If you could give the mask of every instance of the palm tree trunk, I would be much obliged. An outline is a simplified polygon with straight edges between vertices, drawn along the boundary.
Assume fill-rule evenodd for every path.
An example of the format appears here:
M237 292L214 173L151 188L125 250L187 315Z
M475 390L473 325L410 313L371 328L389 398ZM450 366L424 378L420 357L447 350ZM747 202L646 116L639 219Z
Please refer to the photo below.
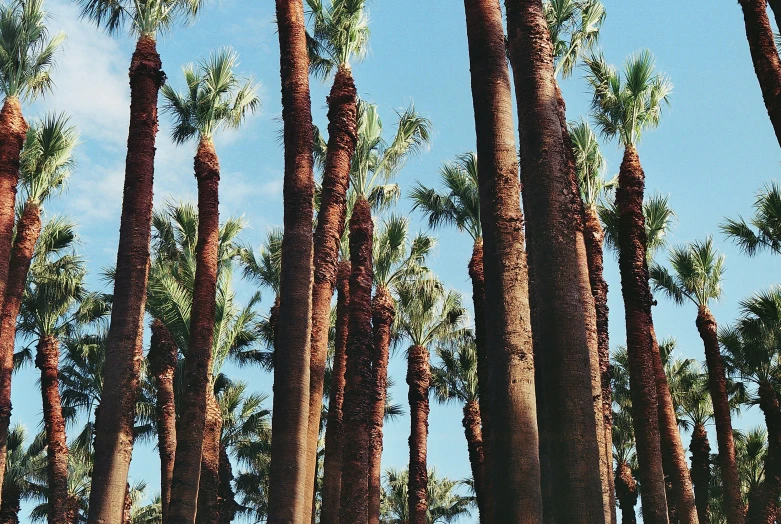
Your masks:
M18 315L29 269L35 246L41 231L40 208L36 205L27 201L19 221L13 247L10 256L6 293L0 317L0 486L3 482L6 465L8 431L10 426L11 406L11 385L13 369L13 358Z
M338 267L336 287L337 291L337 312L335 346L328 413L328 421L326 426L321 518L321 524L338 524L341 492L342 452L344 434L343 429L343 407L347 358L348 323L349 309L349 283L351 268L349 261L342 261Z
M151 329L152 333L149 354L150 372L155 376L156 386L156 416L158 440L158 447L161 465L161 500L162 522L167 524L176 447L176 412L174 390L174 376L178 360L178 349L170 333L160 320L156 319L152 322Z
M198 239L196 247L196 269L193 287L193 301L190 325L190 341L184 364L183 380L184 394L180 400L181 412L177 429L177 443L171 493L169 521L174 524L192 524L196 517L202 454L211 384L212 351L215 319L219 234L219 200L218 196L220 173L219 162L211 140L201 138L196 155L194 165L198 188Z
M426 347L415 345L408 349L408 365L406 381L409 387L408 398L410 407L411 427L409 442L410 453L408 494L409 524L426 524L426 517L428 505L427 443L428 429L430 374L429 352Z
M123 199L111 319L106 345L104 388L102 394L100 415L96 415L95 432L95 452L88 520L90 524L117 523L122 516L128 471L132 453L135 404L138 390L143 338L143 321L150 254L151 225L155 147L155 137L158 129L157 112L158 91L164 80L164 75L154 39L143 35L138 41L129 69L130 85L130 118Z
M2 503L0 503L0 524L19 524L19 513L21 510L21 494L16 487L10 488L4 486L2 490Z
M661 452L657 387L655 376L647 371L654 369L653 326L651 311L651 297L646 251L645 219L643 213L644 175L635 147L629 144L625 150L619 173L619 185L615 195L619 214L618 236L619 244L619 264L625 309L633 421L638 460L644 522L648 524L667 523L668 519L664 477Z
M556 84L553 74L552 47L545 17L540 0L506 0L510 54L514 75L519 118L523 208L526 214L526 228L534 357L537 368L540 433L546 522L604 522L609 512L604 503L601 452L598 441L590 354L597 351L596 323L590 291L588 270L578 197L575 193L562 133ZM555 486L555 501L547 496L554 494L551 486ZM494 448L498 463L501 453Z
M773 31L767 13L767 5L766 0L738 0L743 12L746 32L753 64L765 104L778 141L781 146L781 62L776 46Z
M709 392L712 400L718 447L719 451L718 456L719 464L724 490L724 505L728 524L742 524L745 519L744 507L741 494L741 483L738 471L731 417L731 411L727 389L727 385L723 359L720 351L717 333L717 322L707 307L699 307L697 316L696 325L704 345L708 378Z
M699 520L699 524L710 524L709 505L709 488L711 479L710 462L710 447L706 430L703 424L696 424L693 429L689 449L691 453L691 475L694 486L694 492Z
M622 524L636 524L635 506L638 498L637 485L630 467L626 462L620 462L617 467L615 477L616 495L621 512L622 520Z
M220 459L222 420L220 405L211 390L207 398L206 421L204 432L202 450L200 479L198 487L196 524L216 524L219 519L219 509L218 504L220 480Z
M346 198L349 182L350 165L357 141L357 94L350 69L346 67L339 67L328 99L329 139L321 195L321 203L317 218L317 225L314 235L314 281L312 291L312 337L311 341L307 471L308 478L313 478L316 473L317 453L323 397L323 383L328 347L331 301L335 286L340 244L345 228ZM314 496L312 482L304 497L311 502ZM313 508L308 506L306 514L312 514Z
M388 384L388 369L391 335L391 329L395 316L395 304L388 289L381 286L376 289L372 305L373 344L374 352L372 365L373 377L373 388L370 425L371 431L369 454L369 503L368 520L369 524L380 524L381 480L381 463L383 447L383 423L384 419Z
M217 524L230 524L234 519L239 508L239 506L235 499L235 494L231 484L234 479L230 459L226 447L220 444L219 467L218 516Z
M373 393L373 385L371 365L372 342L371 309L371 294L373 279L372 244L373 240L373 225L369 203L362 197L355 202L350 222L350 250L351 266L347 353L347 361L345 379L345 392L343 408L344 436L342 456L342 482L339 521L345 523L368 522L368 480L371 408L371 397Z
M768 446L765 461L765 473L763 482L750 496L746 518L747 524L774 524L778 506L778 500L781 493L781 405L774 389L769 383L765 382L758 387L759 397L759 405L764 415L768 433Z
M465 404L463 408L463 415L462 424L464 428L467 442L471 469L474 482L475 491L480 518L480 522L484 523L488 522L485 516L486 498L489 494L486 490L486 486L485 481L486 475L484 459L484 445L481 427L481 412L477 401L470 401Z
M781 0L767 0L770 7L773 12L777 27L781 27Z
M48 520L50 524L63 524L68 523L67 514L69 498L68 487L68 451L65 424L60 396L58 375L59 367L59 342L56 337L49 335L41 338L38 343L35 364L41 372L41 387L43 406L43 416L47 442L47 476L49 489L48 504Z
M309 519L306 509L310 503L306 496L312 479L307 473L311 334L313 269L313 239L312 224L314 187L312 150L313 144L311 106L309 90L309 64L306 39L305 18L302 0L276 0L276 15L280 46L280 64L282 91L282 115L284 126L285 172L283 192L284 202L284 232L281 251L282 260L279 316L276 336L274 381L272 457L270 471L269 522L302 523Z

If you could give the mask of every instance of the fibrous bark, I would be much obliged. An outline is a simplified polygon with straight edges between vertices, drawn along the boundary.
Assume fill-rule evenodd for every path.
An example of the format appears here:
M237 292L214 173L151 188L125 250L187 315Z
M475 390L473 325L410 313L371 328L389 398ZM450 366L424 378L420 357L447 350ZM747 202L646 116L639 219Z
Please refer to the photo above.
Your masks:
M765 472L764 479L750 496L746 518L747 524L773 524L778 510L778 501L781 494L781 405L775 391L771 385L765 382L758 387L759 399L759 405L764 415L768 434L768 446L765 461Z
M431 374L428 349L423 346L415 345L408 349L408 364L406 380L409 387L408 397L411 419L411 428L409 440L409 452L408 503L410 524L426 524L426 517L428 506L427 440L428 435L429 393Z
M489 493L487 493L485 481L486 477L484 457L484 444L481 426L481 413L479 405L476 401L470 401L465 404L463 408L463 415L462 424L464 428L467 442L470 463L479 513L480 513L480 522L484 523L489 521L483 516L486 513L485 508Z
M620 462L617 467L615 477L616 495L621 512L622 520L622 524L636 524L636 516L634 508L637 502L638 497L637 488L637 483L629 466L626 462Z
M710 459L710 447L706 430L703 424L696 424L693 429L689 449L691 452L691 475L693 484L699 524L710 524L709 505L709 488L711 480Z
M198 489L196 524L214 524L218 522L220 517L219 512L220 462L222 422L222 416L220 406L213 393L209 392L207 399L206 420L203 436L200 479Z

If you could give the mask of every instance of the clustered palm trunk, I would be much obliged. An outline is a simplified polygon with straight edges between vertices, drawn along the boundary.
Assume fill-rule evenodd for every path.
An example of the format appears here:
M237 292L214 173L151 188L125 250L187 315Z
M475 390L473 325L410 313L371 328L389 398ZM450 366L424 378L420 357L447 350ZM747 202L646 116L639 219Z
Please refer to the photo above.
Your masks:
M753 524L774 522L778 508L778 501L781 494L781 405L777 394L770 384L763 382L758 387L759 405L765 418L768 435L768 443L764 479L750 496L746 518L747 523Z
M222 419L220 406L213 393L209 392L207 398L205 424L203 438L200 479L198 486L196 524L211 524L219 521L219 508L220 468Z
M619 506L621 510L622 524L636 524L635 506L638 498L638 487L630 466L625 462L620 462L617 467L614 481L616 488L616 495Z
M692 431L691 439L689 447L691 454L691 475L698 516L700 524L710 524L709 496L709 492L711 480L710 459L710 452L711 450L706 430L702 423L695 425Z
M465 404L463 408L463 413L462 424L464 428L467 442L470 464L472 472L479 513L481 517L481 522L488 522L484 516L488 514L487 505L491 503L491 495L487 488L486 479L484 444L482 429L481 413L478 402L470 401Z
M410 522L417 524L425 524L428 507L428 481L427 458L428 418L430 409L429 402L429 391L431 380L431 376L429 360L429 351L425 346L413 345L408 351L408 364L406 380L409 387L408 398L411 420L411 430L409 440L409 466L408 503Z

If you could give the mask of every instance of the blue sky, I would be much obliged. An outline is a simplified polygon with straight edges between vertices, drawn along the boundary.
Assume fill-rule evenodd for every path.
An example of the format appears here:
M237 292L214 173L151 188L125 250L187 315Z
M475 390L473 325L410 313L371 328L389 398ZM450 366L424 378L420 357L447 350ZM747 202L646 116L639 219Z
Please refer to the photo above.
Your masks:
M608 61L620 65L630 53L647 47L656 55L658 68L669 74L675 85L671 107L665 112L659 129L647 133L638 147L649 191L667 194L678 216L670 241L677 244L714 235L717 246L728 256L723 299L712 308L718 321L726 324L736 316L740 299L776 283L779 261L768 255L748 259L719 234L717 226L725 216L748 215L756 190L778 175L779 150L762 101L749 56L740 9L736 2L707 2L604 0L607 14L600 41ZM475 146L463 5L455 0L368 0L372 34L367 59L353 68L359 96L378 105L387 129L392 129L396 111L414 102L418 111L432 120L435 131L430 149L409 162L397 179L405 195L416 179L435 186L440 165ZM100 288L99 269L115 263L120 210L129 101L127 69L134 42L125 35L113 39L78 19L77 7L66 0L47 0L52 30L65 30L69 37L54 76L56 88L52 96L24 110L28 118L46 111L68 111L83 134L69 191L47 209L48 214L65 213L77 218L93 285ZM223 0L209 3L197 23L160 37L159 49L169 81L181 87L180 66L225 45L232 45L241 55L240 71L261 83L262 109L240 130L221 134L215 139L222 166L221 209L223 216L244 215L249 225L242 238L257 246L269 228L282 223L283 152L278 137L281 127L278 44L272 2ZM445 476L464 479L470 472L459 407L431 404L429 460ZM194 200L196 188L192 172L193 145L174 146L169 139L170 121L162 114L156 163L155 201L158 206L168 198ZM448 285L462 293L468 305L472 294L466 268L472 248L466 235L444 230L429 265ZM702 345L694 326L695 306L677 307L660 297L654 316L659 337L675 336L681 355L703 360ZM15 420L37 429L41 408L34 367L16 375L13 397ZM611 346L624 343L624 325L618 274L614 256L605 256L609 294ZM385 427L384 466L404 467L407 460L408 417L403 417ZM152 492L157 489L159 474L156 452L151 445L137 445L130 476L147 479ZM589 98L580 71L562 84L570 120L587 115ZM391 394L398 403L406 403L405 366L401 351L393 357L389 371L396 383ZM315 122L324 130L328 86L312 81L312 105ZM271 392L272 376L264 371L243 369L234 373L258 391ZM617 172L621 151L615 142L603 144L610 174ZM735 422L743 429L762 421L753 408ZM402 198L395 210L409 215L410 203ZM266 311L273 297L265 291L262 311ZM245 297L251 290L247 284L238 283ZM424 227L417 216L411 214L415 227Z

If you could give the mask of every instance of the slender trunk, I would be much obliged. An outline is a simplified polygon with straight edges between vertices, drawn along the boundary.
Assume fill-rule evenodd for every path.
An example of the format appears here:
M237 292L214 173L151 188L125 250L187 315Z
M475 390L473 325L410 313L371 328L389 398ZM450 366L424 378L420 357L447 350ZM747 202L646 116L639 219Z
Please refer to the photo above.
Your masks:
M778 506L778 501L781 494L781 406L777 395L773 387L766 382L761 384L758 389L759 397L759 405L765 417L768 435L768 446L765 461L765 472L764 479L757 489L750 496L746 518L747 524L774 524Z
M646 255L647 240L645 230L645 220L642 209L644 193L644 175L635 147L630 145L626 147L619 173L619 185L615 195L619 214L618 236L619 246L619 264L625 309L633 422L638 460L644 522L648 524L667 523L668 519L660 440L658 398L655 374L647 372L654 369L654 359L651 306L651 296Z
M218 503L218 524L230 524L234 519L239 508L239 506L235 499L235 494L231 484L234 478L230 461L225 445L220 445L219 460L219 480Z
M285 171L283 192L284 208L284 232L281 251L282 264L280 294L280 304L275 353L272 455L270 473L269 522L302 524L308 520L307 507L310 503L307 497L311 478L307 473L311 334L313 269L313 237L312 226L314 189L312 149L313 145L311 107L309 88L309 69L303 0L276 0L276 16L279 33L282 94L282 117L284 126Z
M21 509L21 494L18 489L4 486L2 490L2 502L0 505L0 524L19 524L19 513Z
M715 319L708 308L702 306L698 311L696 325L704 346L708 378L709 392L712 400L717 439L719 467L721 474L724 496L725 513L729 524L742 524L745 519L745 511L741 494L741 483L738 471L730 408L724 364L719 345L717 331L717 324Z
M371 416L371 432L369 454L369 476L368 480L369 500L368 520L369 524L379 524L380 520L381 484L381 463L383 447L383 424L385 413L388 382L388 370L391 336L391 329L395 316L395 304L388 289L379 285L376 290L372 305L373 347L374 351L372 365L373 374Z
M415 345L410 348L408 354L408 365L406 381L409 387L408 397L411 417L411 428L409 440L409 447L410 453L408 494L409 524L427 524L426 515L428 507L427 445L429 405L430 371L429 352L426 347Z
M534 357L537 368L541 462L543 474L542 483L546 504L544 513L546 522L604 522L609 512L604 503L601 452L598 442L590 352L597 350L595 320L581 220L580 203L574 188L562 134L556 83L553 74L552 46L546 21L540 0L506 0L510 53L514 76L519 115L522 193L526 222L526 243L528 255L532 330L534 338Z
M157 112L158 91L164 80L164 75L154 39L143 35L138 41L130 66L130 117L123 198L111 320L107 337L104 376L100 415L96 415L95 430L95 449L89 517L89 524L113 524L120 520L124 501L128 471L132 453L135 406L138 391L143 339L143 321L150 253L151 225L155 147L155 139L158 127Z
M218 194L220 174L218 159L212 141L201 138L194 162L195 174L198 186L198 230L196 250L196 269L194 282L189 345L185 360L183 381L184 393L180 401L181 410L177 430L177 443L172 483L169 521L174 524L192 524L196 517L203 444L206 424L208 400L211 394L211 379L212 355L216 302L219 231L219 201Z
M481 427L481 411L477 401L472 400L466 403L463 408L463 415L462 424L464 428L468 447L468 451L478 508L480 516L480 522L485 523L489 521L485 518L486 495L484 449L484 445Z
M351 160L357 143L357 94L350 69L343 66L338 69L328 100L329 138L321 194L321 200L314 237L314 279L312 291L312 322L310 374L307 471L309 479L316 475L317 452L323 397L323 383L328 347L331 301L335 286L340 244L345 229L346 201ZM314 497L312 482L304 497L311 502ZM308 506L306 514L312 514L314 509Z
M777 49L773 32L767 13L767 0L738 0L743 12L747 38L752 60L765 104L778 141L781 146L781 60Z
M465 1L479 170L479 188L482 220L485 287L485 340L489 375L487 396L491 425L489 444L495 460L491 467L493 499L492 517L501 522L541 522L542 509L533 352L530 321L528 269L524 249L523 218L520 208L520 189L513 124L510 80L507 66L501 10L498 0Z
M18 315L29 269L35 246L41 231L40 208L36 205L27 201L17 226L17 230L10 256L6 293L0 317L0 484L4 480L7 452L7 438L10 425L11 405L11 385L13 369L13 358Z
M19 176L20 162L20 156L26 136L28 126L23 116L20 101L15 97L5 98L0 115L0 305L5 294L9 268L9 263L13 237L13 230L15 218L15 200Z
M174 376L178 360L178 349L170 333L160 320L156 319L152 322L151 328L152 332L149 355L150 372L155 376L156 386L156 417L158 440L158 447L161 465L161 498L162 522L167 524L176 447L176 412L174 390Z
M220 481L220 458L222 423L221 407L211 390L207 397L206 420L203 437L200 479L198 488L196 524L216 524L219 519L219 509L218 505Z
M335 346L328 413L328 419L325 436L325 449L321 517L321 524L338 524L341 489L343 427L343 407L347 358L349 292L350 261L342 261L338 267L336 287L337 291L337 310Z
M130 495L130 487L129 483L126 483L126 487L123 507L122 524L132 524L131 514L132 506L132 499Z
M694 487L694 492L699 520L699 524L710 524L709 505L709 488L711 480L710 461L710 447L706 430L703 424L699 423L694 426L689 447L691 454L691 475Z
M351 266L347 353L343 410L344 434L342 457L342 483L339 521L346 523L368 522L368 480L371 402L373 387L371 364L372 328L371 323L371 294L373 279L372 244L373 240L373 225L369 203L365 198L359 198L354 205L350 223L350 250Z
M635 506L638 498L637 485L630 467L625 461L618 464L615 475L616 496L621 510L622 524L636 524Z

